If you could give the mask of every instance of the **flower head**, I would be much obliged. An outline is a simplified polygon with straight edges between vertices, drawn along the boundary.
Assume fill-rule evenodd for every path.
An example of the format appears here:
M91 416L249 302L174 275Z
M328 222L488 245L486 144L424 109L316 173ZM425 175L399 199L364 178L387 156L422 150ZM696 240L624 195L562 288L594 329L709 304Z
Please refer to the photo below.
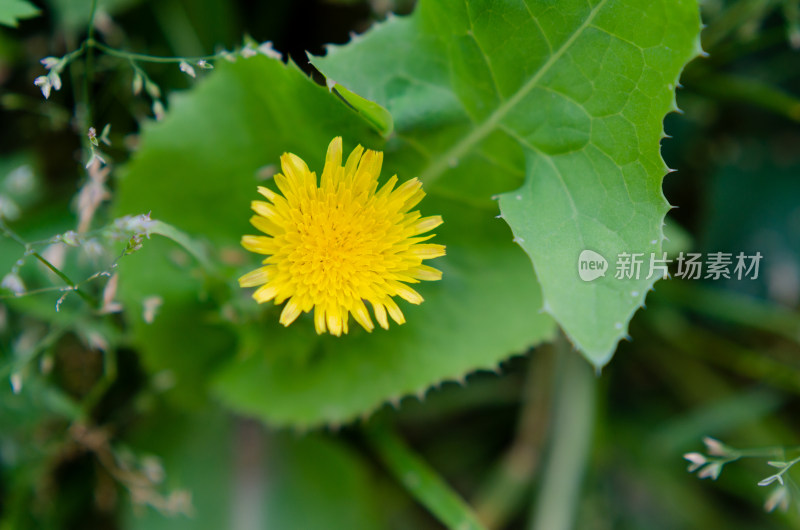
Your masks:
M342 141L339 136L330 143L319 185L316 176L298 156L286 152L281 158L282 174L275 175L275 182L282 195L263 187L257 189L268 201L253 201L251 223L265 235L245 235L241 243L247 250L264 255L263 266L241 277L238 281L242 287L259 287L252 296L259 304L273 299L277 305L286 302L279 320L287 327L303 312L314 311L316 333L330 332L333 336L348 332L349 314L368 332L375 328L364 301L371 303L378 325L388 330L387 313L398 324L405 323L404 315L392 297L397 296L413 304L420 304L424 298L407 284L441 279L441 272L421 262L446 254L444 245L423 243L434 235L421 235L442 224L441 216L421 217L419 211L409 212L424 196L419 179L413 178L395 188L398 180L394 175L381 189L377 189L383 153L356 147L342 166Z

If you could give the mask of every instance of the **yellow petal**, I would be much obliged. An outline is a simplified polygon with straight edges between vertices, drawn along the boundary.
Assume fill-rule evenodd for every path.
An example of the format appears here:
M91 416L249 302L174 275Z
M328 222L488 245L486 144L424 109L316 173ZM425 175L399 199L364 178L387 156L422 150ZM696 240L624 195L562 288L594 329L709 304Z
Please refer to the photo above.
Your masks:
M284 326L288 326L297 319L301 312L300 306L293 297L286 304L283 309L279 320Z
M416 305L420 304L424 300L422 296L417 292L413 289L402 283L395 281L389 281L388 284L393 288L397 295L409 302Z
M267 283L269 281L270 267L262 267L249 272L238 279L240 287L253 287Z
M264 201L253 200L255 201L251 201L251 207L257 214L269 219L273 220L273 223L277 217L279 219L279 214L273 205Z
M429 281L437 281L441 279L442 275L441 271L432 267L424 265L420 265L412 269L409 269L408 274L420 280Z
M321 187L328 189L332 184L332 182L338 171L341 167L342 157L342 137L335 137L330 143L327 150L325 163L321 179Z
M260 231L266 234L271 235L277 235L284 231L281 227L269 219L259 215L255 215L250 218L250 223L256 228Z
M340 336L342 332L342 320L340 315L341 311L337 311L335 315L334 312L328 311L327 314L327 325L328 329L331 334L336 336Z
M415 244L409 250L409 252L423 259L432 259L446 255L445 247L444 245L434 244Z
M267 255L272 254L276 251L276 246L273 238L265 236L258 236L246 235L242 237L241 245L247 250L255 253Z
M374 325L367 310L367 309L362 300L359 299L354 302L353 307L351 311L355 320L365 329L370 332L374 329Z
M317 306L314 311L314 315L315 329L318 335L326 332L326 325L325 310L321 307Z
M389 329L386 310L383 304L375 302L372 302L375 317L379 324L383 329Z
M441 216L437 215L423 218L418 220L410 227L412 230L414 235L424 233L434 229L442 224L443 220Z
M297 186L306 184L306 178L310 171L308 167L301 158L291 153L284 153L281 157L281 166L283 173L291 184Z
M351 178L354 176L364 149L360 144L350 154L345 165L344 178Z
M273 283L269 283L264 285L258 289L253 293L253 297L257 302L262 303L266 302L274 298L278 292L278 288Z
M390 298L386 297L383 302L393 320L398 324L404 324L405 320L404 316L402 312L395 302Z

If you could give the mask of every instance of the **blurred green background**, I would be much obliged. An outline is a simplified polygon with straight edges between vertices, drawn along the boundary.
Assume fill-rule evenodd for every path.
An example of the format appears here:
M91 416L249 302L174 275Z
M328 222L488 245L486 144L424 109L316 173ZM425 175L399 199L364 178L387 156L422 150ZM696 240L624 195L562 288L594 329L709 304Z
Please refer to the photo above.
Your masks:
M705 1L703 43L710 57L697 59L686 68L677 100L684 113L667 116L663 154L673 172L665 181L676 248L696 252L761 252L764 256L758 281L662 281L632 321L631 336L595 381L589 405L557 406L556 396L571 396L552 376L570 348L558 342L505 362L497 373L478 373L429 391L423 402L411 397L380 410L372 421L396 432L456 490L491 528L527 528L559 473L549 435L570 414L591 414L590 449L578 498L559 499L575 517L575 529L800 528L800 493L794 485L789 510L765 513L763 505L772 488L756 485L772 472L763 458L729 464L715 483L686 473L685 451L703 451L702 438L709 435L740 448L783 446L791 450L800 443L800 100L800 10L797 1ZM438 528L442 525L405 491L380 460L374 438L359 424L307 432L268 429L255 420L232 415L211 398L189 405L163 396L170 387L170 372L147 373L134 346L115 349L115 373L108 374L108 354L96 337L125 335L122 319L87 320L71 296L57 314L52 307L61 294L51 292L0 302L0 529L47 528L95 529ZM5 215L11 228L32 242L75 227L73 198L86 179L81 158L80 101L69 73L60 93L46 102L31 81L42 73L40 58L67 54L83 40L90 11L89 1L53 0L38 4L43 14L0 31L0 190L20 208L17 216ZM269 42L312 76L305 53L323 55L325 43L344 43L390 13L410 13L414 2L384 0L272 1L101 0L96 32L111 46L163 56L195 56L241 45L243 35ZM93 112L113 125L108 155L123 165L137 144L138 125L152 113L149 100L131 94L131 70L100 57L92 90ZM147 72L164 90L181 92L191 81L173 65L151 65ZM0 276L11 270L23 249L0 237ZM78 262L64 265L77 271L86 265ZM69 72L79 80L80 63Z

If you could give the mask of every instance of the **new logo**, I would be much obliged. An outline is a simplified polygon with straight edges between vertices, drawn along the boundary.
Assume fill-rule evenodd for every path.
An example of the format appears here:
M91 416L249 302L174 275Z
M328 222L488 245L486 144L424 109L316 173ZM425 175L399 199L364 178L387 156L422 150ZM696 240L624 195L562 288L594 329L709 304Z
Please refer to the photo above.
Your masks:
M581 279L586 282L590 282L600 277L605 275L608 269L608 262L603 256L598 253L591 250L583 250L579 256L578 265L578 272Z

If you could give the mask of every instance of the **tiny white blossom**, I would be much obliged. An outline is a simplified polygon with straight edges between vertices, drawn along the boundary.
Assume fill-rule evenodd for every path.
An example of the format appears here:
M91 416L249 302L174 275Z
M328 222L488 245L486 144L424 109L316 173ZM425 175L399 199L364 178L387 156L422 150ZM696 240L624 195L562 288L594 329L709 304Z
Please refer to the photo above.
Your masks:
M153 101L152 111L157 121L159 121L163 119L165 115L165 109L163 105L160 100Z
M151 98L156 99L160 99L161 95L160 87L154 83L146 79L145 84L145 90Z
M212 64L205 60L200 60L197 62L197 66L202 69L212 69L214 68L213 64Z
M60 75L56 71L52 71L47 75L53 88L56 91L60 90L62 86Z
M46 76L38 76L34 81L34 85L40 88L45 99L49 99L50 91L51 93L51 84L49 78Z
M267 57L279 60L282 60L282 54L274 49L271 41L266 41L258 46L258 51Z
M50 56L44 58L39 61L45 68L49 70L55 67L59 64L61 60L55 57Z
M78 247L80 244L80 242L78 234L74 230L70 230L60 235L60 240L64 242L67 246Z
M179 64L179 67L181 71L187 74L193 78L195 78L196 74L194 69L189 63L185 61L181 61Z
M710 455L719 456L727 456L731 450L721 442L711 437L707 436L703 438L703 442L706 446L707 450Z
M690 463L688 470L690 472L696 471L696 470L707 462L706 456L696 452L691 453L687 453L683 455L683 458L689 461Z
M135 72L132 82L132 93L135 95L139 95L143 87L144 80L139 72Z
M149 237L149 232L154 222L150 217L150 213L133 216L129 215L117 219L113 222L119 229L127 233L143 234Z
M249 43L248 45L247 45L241 49L240 54L245 58L249 58L254 56L258 54L258 51L253 48Z

